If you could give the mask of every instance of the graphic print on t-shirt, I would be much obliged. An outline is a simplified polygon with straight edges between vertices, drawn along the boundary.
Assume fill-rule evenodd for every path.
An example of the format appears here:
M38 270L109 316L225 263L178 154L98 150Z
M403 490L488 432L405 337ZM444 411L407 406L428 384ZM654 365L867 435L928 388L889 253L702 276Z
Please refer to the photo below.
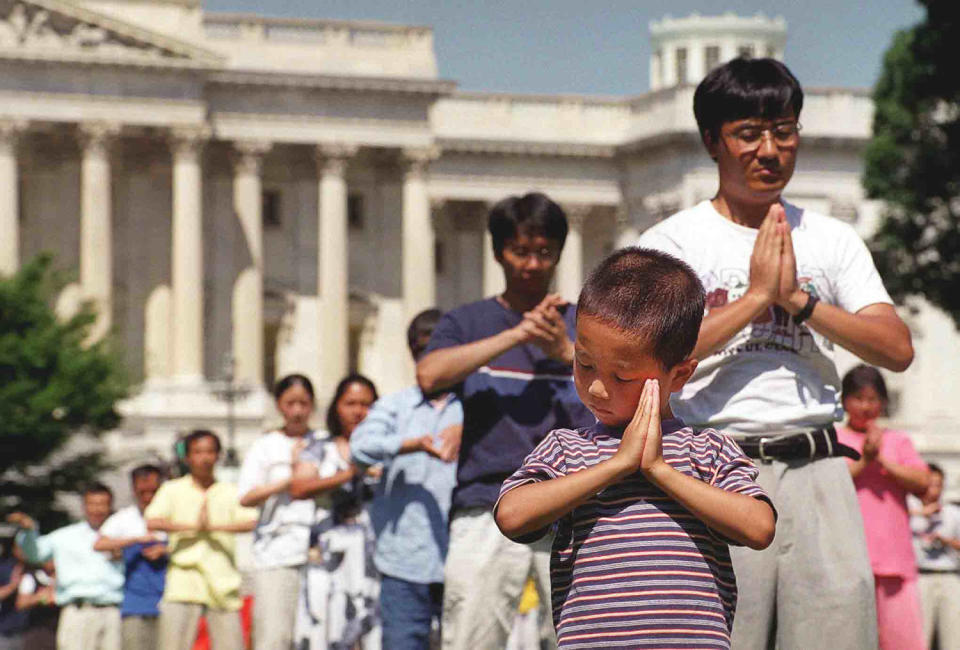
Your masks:
M726 356L761 351L780 351L802 354L815 353L819 347L832 352L833 344L825 338L817 336L805 325L797 325L790 314L778 305L771 305L751 321L750 325L739 332L721 349L713 353L720 356ZM749 288L748 271L742 268L724 268L717 274L711 272L700 278L706 290L706 303L705 314L709 314L711 310L722 307L741 298ZM798 285L800 289L820 299L824 296L814 280L815 276L822 283L825 277L824 271L803 269L798 275Z

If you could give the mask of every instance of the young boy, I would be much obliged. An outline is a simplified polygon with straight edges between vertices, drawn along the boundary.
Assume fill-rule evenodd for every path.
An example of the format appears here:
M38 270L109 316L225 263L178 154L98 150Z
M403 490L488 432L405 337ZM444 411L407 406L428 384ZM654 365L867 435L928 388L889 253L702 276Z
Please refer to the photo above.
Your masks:
M758 471L733 441L712 428L695 433L671 413L668 398L688 380L698 363L690 356L696 342L704 307L703 287L688 265L662 252L629 247L610 256L589 276L578 302L574 363L576 392L599 421L590 428L553 430L503 485L494 515L501 530L514 541L533 541L556 525L551 562L554 619L560 648L629 647L729 647L737 591L727 545L731 543L762 549L771 543L775 528L775 509L754 480Z
M206 614L213 650L230 650L244 647L239 611L241 604L239 592L241 577L236 567L234 553L234 533L251 531L255 527L258 511L240 506L234 484L215 482L214 469L221 450L220 439L208 430L196 430L185 438L186 462L191 474L163 483L144 513L149 531L169 532L169 562L163 599L160 604L159 643L160 650L178 650L191 647L201 615Z

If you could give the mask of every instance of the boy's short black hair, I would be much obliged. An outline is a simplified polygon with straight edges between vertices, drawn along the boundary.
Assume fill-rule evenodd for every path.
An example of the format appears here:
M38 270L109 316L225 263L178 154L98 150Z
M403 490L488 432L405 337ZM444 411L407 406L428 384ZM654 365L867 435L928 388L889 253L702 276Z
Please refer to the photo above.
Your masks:
M491 209L488 216L488 229L492 237L494 253L499 256L502 252L506 241L515 237L520 232L530 235L540 235L559 243L561 250L568 232L568 223L565 213L561 207L544 194L536 192L532 192L525 195L508 197L495 204Z
M438 322L442 316L443 312L436 308L430 308L419 313L412 319L407 331L407 337L408 347L415 358L423 351L418 349L419 341L422 337L431 335Z
M716 140L722 123L754 117L772 120L791 112L795 118L799 119L803 103L803 91L797 79L783 63L771 58L760 58L756 59L736 58L712 70L699 84L694 95L694 112L701 138L708 132Z
M164 476L164 472L159 466L147 463L149 464L142 464L131 470L130 475L131 483L135 482L139 479L151 475L155 475L162 480Z
M928 470L932 473L938 474L942 479L944 476L944 472L941 466L935 463L927 463Z
M191 445L196 441L208 437L213 439L217 453L220 454L222 447L221 442L218 436L212 431L204 429L197 429L190 432L184 439L184 454L189 454Z
M660 362L665 369L670 369L688 357L695 347L704 313L705 295L703 286L693 270L684 262L668 254L655 250L637 247L628 247L613 253L595 268L586 281L580 295L577 307L577 317L589 315L649 344L652 356Z
M113 499L113 492L108 486L101 482L93 482L86 485L82 491L82 495L84 498L88 495L93 494L107 494L110 498L112 502Z

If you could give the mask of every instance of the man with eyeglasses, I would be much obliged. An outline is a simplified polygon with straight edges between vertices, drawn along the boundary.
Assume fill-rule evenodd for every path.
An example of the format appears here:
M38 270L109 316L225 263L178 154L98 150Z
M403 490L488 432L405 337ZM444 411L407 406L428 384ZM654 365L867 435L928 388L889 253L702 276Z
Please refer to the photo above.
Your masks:
M461 400L464 417L456 486L453 493L448 554L445 567L442 640L444 649L484 650L504 648L528 576L535 576L540 597L541 633L545 649L557 646L550 606L550 539L544 538L530 545L516 543L501 535L492 512L502 484L553 428L586 426L596 422L577 397L572 380L573 342L575 307L548 293L569 227L561 207L541 193L504 198L490 210L488 222L495 256L504 271L506 289L502 294L456 308L441 318L417 367L418 382L425 395L451 389Z
M869 363L899 372L907 368L914 357L909 330L896 313L864 243L847 223L786 203L781 196L793 173L800 141L801 86L783 63L770 59L736 59L708 73L694 94L694 110L702 140L718 171L719 187L716 196L669 218L645 232L638 244L671 253L691 264L707 290L707 309L694 354L701 364L673 403L674 413L693 426L712 427L731 433L760 467L759 482L772 497L780 515L775 542L762 553L735 547L732 555L740 589L732 639L734 648L869 648L877 645L874 585L856 495L843 457L857 453L837 443L832 423L840 418L839 379L834 362L834 346L843 346Z

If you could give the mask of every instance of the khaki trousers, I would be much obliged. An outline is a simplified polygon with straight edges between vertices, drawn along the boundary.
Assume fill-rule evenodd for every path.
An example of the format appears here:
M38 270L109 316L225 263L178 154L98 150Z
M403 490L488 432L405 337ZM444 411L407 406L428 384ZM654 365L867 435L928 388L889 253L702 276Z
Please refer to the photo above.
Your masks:
M156 650L159 630L158 617L152 616L127 616L122 618L122 642L123 650Z
M776 536L769 548L759 552L742 547L730 547L739 590L739 597L733 626L732 647L736 650L761 650L775 647L779 650L807 650L823 648L869 650L878 646L874 580L866 548L861 514L850 474L844 458L828 458L814 461L766 462L756 461L760 472L758 481L771 498L778 512Z
M540 601L541 649L557 648L551 609L551 594L549 568L552 539L550 535L529 545L515 543L505 537L497 528L491 509L473 508L455 512L451 523L448 555L446 559L442 630L442 646L444 650L503 650L513 626L522 592L528 576L534 577Z
M201 616L206 616L212 650L238 650L244 647L242 629L239 611L214 609L200 604L192 603L161 601L159 623L159 650L188 650L192 647L197 634L198 623Z
M121 650L121 621L119 608L115 606L101 607L85 605L68 604L62 608L57 629L57 650Z
M293 645L302 567L298 566L256 570L252 575L254 596L253 621L253 646L255 650L289 650Z
M953 572L920 573L918 581L923 619L924 637L928 646L932 643L935 629L939 639L939 647L945 649L960 648L960 574Z

